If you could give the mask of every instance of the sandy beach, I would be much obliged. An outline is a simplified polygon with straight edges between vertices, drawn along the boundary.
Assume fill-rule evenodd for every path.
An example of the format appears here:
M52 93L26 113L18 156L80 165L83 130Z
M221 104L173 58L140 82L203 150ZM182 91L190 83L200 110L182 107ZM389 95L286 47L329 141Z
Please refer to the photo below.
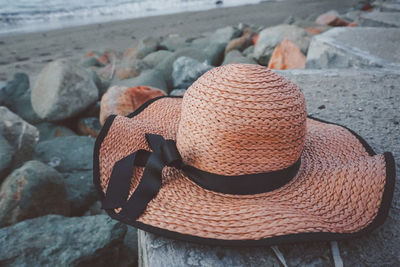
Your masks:
M205 11L181 13L161 16L149 17L98 24L33 33L22 34L13 36L0 37L0 81L6 81L11 79L15 72L24 72L29 75L32 83L39 72L48 62L61 58L80 59L88 52L94 50L100 51L109 48L119 51L123 51L136 44L138 40L147 36L160 37L172 34L177 34L188 38L200 36L204 33L211 32L219 28L240 23L253 24L266 27L282 23L287 17L292 16L300 18L306 18L310 16L316 16L323 12L333 9L340 11L350 8L356 1L304 0L287 0L281 1L262 2L261 4L226 8L219 8Z

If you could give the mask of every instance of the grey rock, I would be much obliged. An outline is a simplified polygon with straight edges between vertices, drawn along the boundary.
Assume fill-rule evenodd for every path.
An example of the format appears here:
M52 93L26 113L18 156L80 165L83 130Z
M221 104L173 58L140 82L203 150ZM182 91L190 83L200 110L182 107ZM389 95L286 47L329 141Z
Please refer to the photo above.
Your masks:
M44 141L49 140L55 138L66 136L70 136L77 135L72 130L64 126L60 125L53 124L48 122L42 122L44 123L36 124L35 126L39 131L39 133L40 141Z
M78 122L78 133L81 135L85 135L95 137L97 137L102 127L99 120L98 116L94 117L90 117L80 118Z
M265 29L260 32L258 40L254 50L254 56L258 63L264 65L268 65L269 60L276 46L285 38L296 44L303 53L307 55L307 52L311 37L311 34L301 28L294 25L277 25L279 26L270 27Z
M48 214L54 214L69 215L69 204L66 199L66 194L64 182L62 176L54 169L38 161L28 161L20 168L13 171L3 182L0 189L0 227L11 225L24 220L41 216Z
M95 142L94 138L83 136L66 136L40 142L38 143L35 150L35 158L47 164L62 173L66 173L86 171L92 170L92 156Z
M360 17L360 25L366 27L400 27L400 12L384 12L375 11L371 12L364 12Z
M126 262L126 258L121 257L124 250L124 240L127 230L126 226L103 215L69 218L64 217L57 215L48 215L38 218L24 221L12 226L0 229L0 261L3 266L121 266L121 262ZM129 265L134 262L130 259ZM131 254L131 258L135 257Z
M173 80L174 88L182 88L186 89L203 74L212 68L212 66L205 64L207 63L202 63L194 59L187 57L179 57L173 64L173 69L172 76Z
M101 207L102 205L100 201L97 201L93 203L85 213L84 216L90 216L102 214L107 215L107 212L103 209Z
M141 73L138 77L113 82L113 85L132 87L144 85L160 89L166 92L167 92L167 84L164 78L164 73L157 69L153 69L151 70L146 70Z
M163 50L158 50L158 51L148 54L144 59L143 57L143 61L151 67L155 67L167 57L171 55L172 55L172 53L171 51Z
M243 56L251 58L253 57L254 51L255 46L253 45L251 46L250 46L243 51L242 54Z
M175 89L171 91L169 95L172 96L182 96L186 93L186 89Z
M70 216L80 216L84 214L90 208L92 204L96 202L97 198L97 193L94 187L93 182L93 173L91 170L82 172L78 171L74 172L63 173L65 185L66 187L67 199L70 205Z
M190 42L186 42L186 38L180 36L176 34L173 34L168 36L160 42L160 47L161 49L165 49L173 52L179 49L190 46Z
M34 152L35 146L39 138L39 131L35 127L23 120L18 116L5 107L0 106L0 133L8 142L13 148L15 152L13 159L13 167L17 167L21 166L23 162L32 159Z
M98 93L100 100L104 93L106 92L110 85L110 82L108 81L102 81L98 75L95 71L91 71L91 77L94 83L98 89Z
M400 12L400 2L390 2L392 3L385 2L381 2L375 1L379 3L378 5L378 9L383 12Z
M97 57L91 56L93 57L89 57L82 60L81 65L86 68L93 67L101 67L104 65L99 62Z
M138 44L136 48L136 58L141 59L142 59L149 54L157 50L157 49L159 45L159 40L156 39L152 37L146 37L148 38L141 39Z
M398 143L398 133L400 129L399 105L400 97L400 73L399 69L344 70L338 69L328 70L296 70L276 71L300 86L305 94L308 113L318 118L342 124L357 132L379 153L386 151L393 151L395 159L400 158L400 147ZM238 248L207 246L178 241L139 231L139 265L144 266L191 266L281 266L277 258L270 248ZM400 193L398 177L392 205L387 221L383 225L366 236L338 242L341 256L344 262L344 266L397 266L400 260L398 250L400 246L400 239L394 237L400 236L400 226L398 222L400 218ZM334 266L330 247L328 242L312 242L282 245L277 246L284 256L288 266ZM318 109L322 103L327 107L322 110ZM396 162L396 170L400 169L400 163ZM363 111L357 111L361 106Z
M173 88L173 82L172 78L173 64L178 57L184 56L192 58L199 61L199 62L203 62L207 60L207 55L200 49L189 47L190 48L186 48L180 49L176 51L171 55L167 57L155 67L155 69L161 72L167 85L168 90L172 90Z
M74 116L88 107L98 100L98 89L93 81L91 73L82 67L77 66L64 59L60 59L46 65L37 78L34 88L32 89L31 98L33 108L40 117L50 121L55 121L60 120Z
M214 66L220 66L224 58L224 53L226 45L225 43L211 42L204 48L204 52L207 58L207 63Z
M379 28L347 27L337 27L319 35L314 36L311 42L306 62L306 67L318 69L323 68L363 68L386 67L398 68L400 65L400 46L396 45L400 40L400 29L394 28Z
M219 43L224 43L226 44L231 40L235 38L240 36L242 33L242 31L235 27L229 26L222 28L216 30L209 38L212 42Z
M2 135L0 135L0 184L11 169L12 165L12 159L15 151L14 149Z
M31 93L29 80L29 76L24 73L16 73L11 81L7 83L3 90L3 98L0 97L0 103L6 106L12 111L16 113L26 121L33 124L42 121L33 109L31 102Z
M233 63L252 64L256 64L258 63L254 60L248 57L243 56L240 51L236 50L231 50L227 55L226 53L225 58L222 64L223 65L225 65Z

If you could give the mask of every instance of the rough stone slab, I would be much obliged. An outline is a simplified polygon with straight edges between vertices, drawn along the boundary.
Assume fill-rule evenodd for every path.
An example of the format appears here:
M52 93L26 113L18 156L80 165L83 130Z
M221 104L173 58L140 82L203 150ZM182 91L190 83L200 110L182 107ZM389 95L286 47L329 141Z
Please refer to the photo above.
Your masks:
M308 112L316 117L345 125L363 136L377 152L392 151L397 162L397 171L400 167L400 148L399 144L400 118L400 70L375 69L371 70L348 70L332 69L330 70L300 70L278 71L301 87L306 97ZM269 247L261 248L240 248L218 247L199 245L170 239L139 231L139 263L144 266L280 266L278 259ZM400 205L399 178L397 178L395 194L387 222L370 234L360 238L337 242L344 262L344 266L397 266L400 261L400 256L398 252L400 245L400 223ZM313 242L284 245L277 246L286 260L288 266L334 266L329 242Z
M314 36L310 44L307 56L306 67L310 69L333 68L374 68L379 67L396 68L400 67L400 35L400 29L395 28L351 27L339 27L330 30L322 34Z
M400 27L400 13L398 12L384 12L375 11L371 12L363 12L360 17L359 21L361 26L372 27Z

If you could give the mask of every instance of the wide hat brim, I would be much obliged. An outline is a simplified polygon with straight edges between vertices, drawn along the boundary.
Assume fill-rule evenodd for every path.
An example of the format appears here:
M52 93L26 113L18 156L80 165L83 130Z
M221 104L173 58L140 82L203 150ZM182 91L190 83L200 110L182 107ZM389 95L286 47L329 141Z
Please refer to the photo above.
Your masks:
M119 209L106 210L110 216L143 230L172 238L205 244L251 246L271 245L301 241L324 240L337 240L354 237L371 231L383 223L388 214L393 194L395 177L394 159L390 152L378 156L362 138L352 131L342 126L308 117L306 140L298 173L289 183L273 191L251 195L238 195L224 194L205 189L195 183L180 170L170 167L165 167L162 172L162 185L156 196L148 203L147 207L137 220L122 220L118 215ZM104 199L114 164L126 156L140 149L151 151L145 137L147 133L161 135L165 138L175 140L180 119L182 98L172 97L161 97L149 101L129 116L109 116L96 141L94 156L94 182L101 199ZM144 167L135 167L131 180L129 197L134 192L142 177Z

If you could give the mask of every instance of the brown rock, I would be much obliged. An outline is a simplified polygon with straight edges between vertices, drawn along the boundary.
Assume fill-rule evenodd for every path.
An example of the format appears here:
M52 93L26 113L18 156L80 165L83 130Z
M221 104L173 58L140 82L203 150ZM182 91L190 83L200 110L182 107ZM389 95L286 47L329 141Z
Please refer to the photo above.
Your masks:
M286 69L305 69L306 58L301 52L299 48L295 44L285 38L274 50L268 65L268 68L285 70Z
M233 39L230 43L226 46L225 53L226 54L233 50L237 50L242 51L248 47L255 44L253 39L257 34L248 29L245 29L243 34L241 37Z
M101 129L101 125L99 119L94 117L86 117L88 118L83 118L79 119L78 124L78 133L81 135L96 137L97 137Z
M324 30L320 28L316 27L309 27L305 28L306 31L314 35L322 33Z
M103 125L106 119L110 115L115 114L125 116L134 111L143 104L149 100L158 96L163 96L166 94L162 90L146 86L127 87L119 86L113 86L104 94L101 100L100 113L100 123Z
M336 12L328 12L323 14L322 14L316 19L316 23L323 25L334 26L346 26L351 22L341 19Z

